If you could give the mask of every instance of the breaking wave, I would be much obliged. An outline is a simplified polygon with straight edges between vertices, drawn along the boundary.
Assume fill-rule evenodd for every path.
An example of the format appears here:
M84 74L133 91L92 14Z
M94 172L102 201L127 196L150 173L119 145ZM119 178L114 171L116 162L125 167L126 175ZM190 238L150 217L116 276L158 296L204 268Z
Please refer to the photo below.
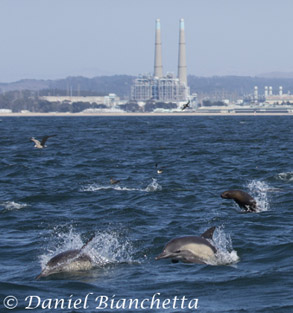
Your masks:
M153 178L151 183L146 187L144 191L149 192L160 191L162 190L162 186L158 183L156 179Z
M4 207L4 210L10 211L13 210L19 210L23 208L28 206L27 204L23 203L19 203L12 201L5 201L7 202L0 203L0 205Z
M292 182L293 180L293 172L284 172L277 174L276 177L278 180L289 182Z

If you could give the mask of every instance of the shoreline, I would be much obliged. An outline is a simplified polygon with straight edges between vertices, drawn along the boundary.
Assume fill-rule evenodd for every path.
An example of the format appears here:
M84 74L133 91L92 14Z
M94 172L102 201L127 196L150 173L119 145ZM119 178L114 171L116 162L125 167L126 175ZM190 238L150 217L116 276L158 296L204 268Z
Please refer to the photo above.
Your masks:
M82 117L99 116L103 117L104 116L113 116L117 117L119 116L123 117L132 116L293 116L293 113L275 113L271 112L257 113L259 112L253 113L246 112L240 113L222 113L192 112L188 113L184 112L174 113L138 113L140 112L132 113L128 112L122 113L113 112L113 113L66 113L59 112L53 113L45 113L32 112L28 113L0 113L0 117L59 117Z

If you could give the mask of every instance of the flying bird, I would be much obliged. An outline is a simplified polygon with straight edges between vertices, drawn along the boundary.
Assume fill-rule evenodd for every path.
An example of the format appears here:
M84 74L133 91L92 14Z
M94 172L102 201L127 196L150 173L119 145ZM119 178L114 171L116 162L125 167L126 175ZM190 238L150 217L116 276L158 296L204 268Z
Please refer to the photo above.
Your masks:
M181 109L181 110L185 110L188 106L190 109L189 105L190 101L189 99L188 102L186 104L185 103Z
M47 147L45 144L48 139L48 138L56 136L57 135L52 135L48 136L44 136L41 141L38 140L33 137L31 138L31 142L32 140L35 144L35 146L33 147L40 149Z

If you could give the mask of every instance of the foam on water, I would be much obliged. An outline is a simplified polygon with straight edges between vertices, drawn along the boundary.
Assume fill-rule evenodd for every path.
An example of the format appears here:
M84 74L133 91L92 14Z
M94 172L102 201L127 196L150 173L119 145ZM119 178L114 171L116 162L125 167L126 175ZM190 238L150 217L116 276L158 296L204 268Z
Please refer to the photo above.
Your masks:
M19 203L12 201L6 201L2 203L0 203L0 205L4 207L4 210L9 210L7 211L14 210L18 210L23 208L28 206L26 205L28 204L23 203Z
M212 244L214 245L217 250L216 257L216 263L211 265L232 265L237 263L240 259L237 254L237 251L233 250L232 244L232 240L230 236L231 235L226 234L223 226L219 226L221 227L217 227L215 231L213 236L213 240Z
M276 175L277 180L278 179L282 181L292 182L293 180L293 172L283 172Z
M146 187L145 191L148 192L160 191L162 190L162 186L156 181L158 180L153 178L151 183Z
M250 182L249 182L247 186L251 195L256 201L258 209L257 212L259 212L268 211L270 207L269 204L268 193L271 189L269 185L266 182L262 181L254 180Z
M145 188L137 188L123 187L119 185L103 185L96 183L91 184L83 187L80 189L80 191L85 192L93 192L103 190L107 190L126 191L132 191L149 192L153 192L162 190L162 186L158 183L156 179L153 178L151 183Z
M94 183L81 188L81 191L89 192L93 192L101 190L109 190L126 191L144 191L141 189L133 188L123 187L116 185L101 185L97 183Z

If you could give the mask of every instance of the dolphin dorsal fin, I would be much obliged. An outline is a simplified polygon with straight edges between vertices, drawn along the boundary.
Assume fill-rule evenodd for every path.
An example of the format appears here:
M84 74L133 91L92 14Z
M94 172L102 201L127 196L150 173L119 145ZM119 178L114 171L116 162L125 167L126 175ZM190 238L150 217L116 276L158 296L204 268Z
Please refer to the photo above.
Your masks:
M82 251L95 237L95 235L91 236L93 237L89 237L91 238L81 247L80 251Z
M201 236L202 237L208 239L212 239L214 231L215 231L216 227L217 226L214 226L210 228L204 232Z

